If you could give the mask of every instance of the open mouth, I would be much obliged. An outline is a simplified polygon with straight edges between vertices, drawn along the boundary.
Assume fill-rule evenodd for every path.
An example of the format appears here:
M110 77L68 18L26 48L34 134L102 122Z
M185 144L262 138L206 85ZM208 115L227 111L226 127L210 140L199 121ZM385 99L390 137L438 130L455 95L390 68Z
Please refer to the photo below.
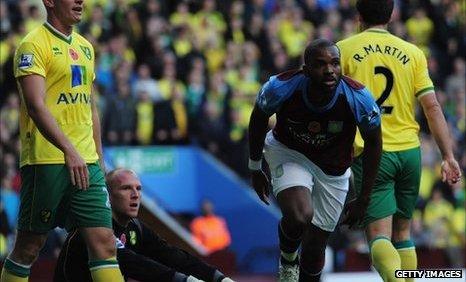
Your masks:
M327 79L322 82L327 86L332 86L336 85L336 80L334 79Z
M136 208L140 205L136 203L132 203L131 205L130 203L130 207L135 208Z
M81 13L83 9L82 7L74 7L72 10L76 12Z

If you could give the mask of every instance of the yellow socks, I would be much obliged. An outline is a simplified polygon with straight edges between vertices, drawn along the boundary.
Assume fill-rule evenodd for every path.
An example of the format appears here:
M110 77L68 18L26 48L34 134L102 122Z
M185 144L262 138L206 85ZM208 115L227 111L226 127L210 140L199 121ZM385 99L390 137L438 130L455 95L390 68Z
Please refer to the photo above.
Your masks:
M405 240L407 241L402 241L393 243L394 246L397 250L401 260L401 269L406 270L416 270L417 268L417 257L414 244L411 240ZM405 278L406 282L412 282L415 280L412 278Z
M381 236L377 237L370 242L370 247L371 257L372 263L384 281L385 282L400 282L406 280L399 278L395 278L395 270L401 269L401 260L399 255L397 251L388 238Z
M118 263L115 256L105 260L97 260L89 262L89 267L93 281L96 282L124 282L124 279L120 271Z
M30 272L30 266L20 264L13 261L8 258L6 258L4 262L4 264L0 279L0 282L27 282Z

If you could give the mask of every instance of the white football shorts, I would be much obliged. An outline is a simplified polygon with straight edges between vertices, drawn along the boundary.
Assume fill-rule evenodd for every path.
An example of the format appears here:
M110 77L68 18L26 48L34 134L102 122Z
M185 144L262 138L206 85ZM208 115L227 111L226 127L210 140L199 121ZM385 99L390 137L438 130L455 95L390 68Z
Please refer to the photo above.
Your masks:
M349 180L351 173L349 168L342 176L333 176L325 174L320 168L305 156L297 151L290 149L275 139L271 131L269 131L265 139L264 156L270 168L272 179L271 179L274 197L277 197L278 193L288 188L299 186L303 186L309 189L311 193L311 199L314 213L312 223L323 230L332 232L335 228L341 215L349 187Z

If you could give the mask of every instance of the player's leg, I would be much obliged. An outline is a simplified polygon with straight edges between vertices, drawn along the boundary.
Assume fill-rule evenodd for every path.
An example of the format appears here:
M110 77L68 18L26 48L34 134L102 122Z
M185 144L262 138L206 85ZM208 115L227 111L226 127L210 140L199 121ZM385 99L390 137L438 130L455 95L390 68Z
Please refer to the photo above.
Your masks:
M112 229L101 227L93 227L89 228L80 228L80 231L87 245L89 257L89 267L93 281L123 281L122 277L116 257L116 246L114 234Z
M3 282L12 282L27 281L30 274L30 269L34 261L37 259L38 255L46 240L48 234L39 234L26 231L18 231L13 250L7 258L5 259L0 281Z
M321 273L324 266L325 260L325 250L327 243L329 235L330 237L331 232L323 230L313 224L310 224L305 233L303 237L302 250L300 262L300 270L299 281L306 282L316 282L320 281Z
M116 258L116 245L112 227L112 220L110 204L103 173L97 163L88 165L90 182L90 187L86 190L74 190L71 201L70 215L67 224L67 228L77 227L86 243L88 249L89 259L89 267L93 281L117 282L124 281Z
M27 281L29 276L31 266L38 256L39 252L43 246L47 236L47 232L56 226L57 212L63 193L62 182L54 180L63 172L61 165L29 165L21 168L20 172L22 180L20 195L21 202L18 219L18 232L13 250L5 261L1 277L1 282Z
M313 183L311 174L306 167L309 160L303 155L298 152L288 148L276 140L270 131L266 136L264 151L264 156L270 168L273 193L281 209L283 216L278 225L278 232L279 236L281 253L279 265L279 281L296 281L299 276L299 268L298 249L301 243L302 235L312 218L311 195L311 191Z
M384 281L404 281L395 278L395 270L401 269L401 263L399 255L395 248L391 242L392 228L392 216L396 211L396 202L394 188L394 179L399 166L397 157L395 153L383 152L376 181L372 190L371 199L362 225L365 226L367 239L370 251L372 263ZM352 167L354 178L355 190L359 193L362 183L362 158L358 157L355 161Z
M421 156L420 147L403 151L397 153L402 165L403 165L399 175L396 180L395 187L395 194L397 202L397 211L393 219L393 232L392 241L398 252L401 259L401 265L402 269L411 270L417 269L417 257L415 247L410 235L410 223L415 207L418 195L420 182L421 170ZM406 281L413 281L413 279L406 279Z
M277 201L282 213L282 217L278 225L278 230L282 263L297 263L298 249L302 239L302 236L312 219L313 213L311 204L311 194L309 188L301 186L294 186L281 191L277 196Z
M302 165L292 162L288 162L275 166L271 166L271 171L273 191L282 212L282 218L278 225L278 231L280 244L279 281L297 281L299 276L299 266L298 249L301 243L302 235L312 219L313 213L311 203L311 198L312 176Z
M406 270L413 270L417 269L417 256L414 243L411 239L410 234L410 219L394 216L392 241L400 257L401 269ZM413 277L404 279L408 282L414 281Z
M342 176L331 176L327 175L314 164L310 163L309 168L313 176L314 185L312 195L312 203L314 214L312 220L303 237L300 267L300 274L299 281L320 281L321 274L325 261L325 251L328 238L335 228L342 212L349 188L349 178L351 173L349 169Z
M370 251L372 264L379 273L383 280L391 282L394 281L404 281L404 279L399 279L395 277L395 271L401 269L401 259L395 247L390 240L392 229L392 215L384 218L373 221L366 226L366 235Z

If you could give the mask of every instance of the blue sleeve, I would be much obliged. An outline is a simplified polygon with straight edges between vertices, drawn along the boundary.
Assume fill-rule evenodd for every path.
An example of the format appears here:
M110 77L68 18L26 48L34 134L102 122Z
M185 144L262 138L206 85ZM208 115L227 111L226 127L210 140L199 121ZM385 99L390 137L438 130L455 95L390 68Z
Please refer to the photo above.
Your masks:
M298 76L296 76L288 80L281 80L276 77L278 76L272 76L262 87L256 99L256 103L260 109L266 113L271 115L277 112L282 104L291 96L300 83L300 80Z
M349 103L355 117L356 122L358 127L361 131L366 131L374 129L380 126L381 122L381 115L380 110L374 99L371 94L367 88L364 88L360 90L351 90L351 94L350 96Z

